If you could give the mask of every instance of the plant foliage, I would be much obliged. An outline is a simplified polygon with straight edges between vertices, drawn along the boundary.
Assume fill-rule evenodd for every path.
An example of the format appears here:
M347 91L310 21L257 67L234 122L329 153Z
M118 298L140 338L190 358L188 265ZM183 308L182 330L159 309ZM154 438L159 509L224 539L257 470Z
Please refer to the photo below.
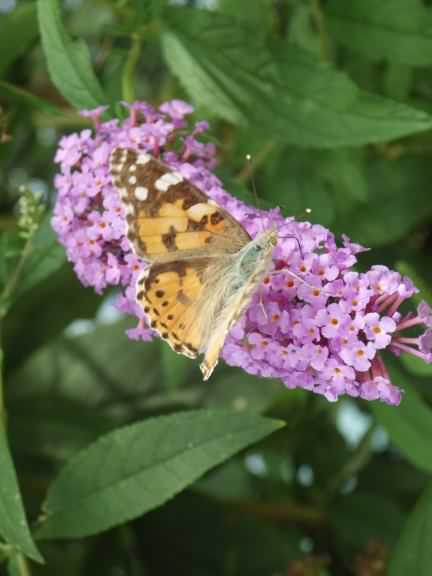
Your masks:
M430 189L432 144L432 3L428 0L216 0L212 2L152 0L36 0L0 3L0 561L0 573L18 576L41 575L226 576L402 576L431 574L432 483L432 368L412 359L392 361L392 378L406 393L399 408L349 399L332 404L303 390L289 391L279 382L255 378L221 365L209 382L202 383L195 362L174 355L162 342L133 343L123 335L130 323L113 311L111 294L102 298L78 283L50 227L56 142L63 134L91 126L77 111L107 105L106 117L123 114L118 101L140 99L156 103L177 97L194 103L196 119L210 119L220 158L218 174L233 194L250 200L250 176L254 176L260 202L267 207L280 206L285 214L313 220L372 248L361 260L362 265L385 264L411 276L427 301L431 296L432 205ZM37 229L22 230L18 207L23 186L34 195Z

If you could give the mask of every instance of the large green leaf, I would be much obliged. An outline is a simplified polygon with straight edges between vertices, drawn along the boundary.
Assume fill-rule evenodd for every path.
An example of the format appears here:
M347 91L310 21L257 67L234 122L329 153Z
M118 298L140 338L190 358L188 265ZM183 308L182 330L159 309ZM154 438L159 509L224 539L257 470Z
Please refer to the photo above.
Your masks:
M80 537L96 533L136 517L162 504L193 482L205 472L243 448L280 428L283 423L249 414L236 415L230 412L191 411L152 419L117 430L104 436L70 461L50 487L44 507L44 517L41 523L39 535L44 538Z
M432 484L430 484L417 503L413 512L406 524L399 541L394 550L394 553L389 566L389 576L406 576L410 575L421 576L430 576L432 563Z
M270 51L255 30L232 18L215 12L182 8L166 9L164 19L163 46L167 63L179 78L192 98L215 113L235 123L250 124L267 131L271 136L299 146L326 147L350 146L381 141L432 128L432 120L426 113L361 90L354 85L349 78L332 67L319 62L308 53L287 42L276 42Z
M328 19L330 35L342 44L373 60L385 59L413 66L432 66L432 13L421 0L352 0L348 2L344 0L330 0L326 7L326 15Z
M53 82L62 95L74 106L78 108L93 108L108 102L91 66L89 53L85 44L81 41L73 42L68 35L62 23L58 0L38 0L38 12L39 24L43 47L50 75Z
M425 471L432 472L432 453L430 442L432 435L432 411L422 400L412 387L407 387L400 406L396 408L377 402L372 403L372 407L377 419L387 431L392 441L400 450L409 461ZM402 383L403 379L396 376L396 372L392 370L392 379L398 384Z
M19 56L24 53L37 36L38 32L36 17L36 7L35 3L22 3L22 5L17 7L7 14L0 14L0 79L12 62Z
M345 74L338 71L330 65L321 63L305 51L285 42L278 42L273 49L273 57L277 66L278 76L276 96L271 107L256 112L266 118L271 115L274 124L273 128L275 135L302 146L325 147L357 146L364 144L384 141L412 133L427 130L432 127L432 118L424 112L359 89Z
M0 533L7 542L31 558L37 561L42 561L42 558L33 541L27 522L14 466L9 450L8 444L3 429L0 429L0 473L1 477L0 488Z
M247 123L250 110L256 98L267 98L271 90L275 72L271 64L270 56L262 42L252 29L227 16L211 12L186 8L171 8L164 13L164 28L162 38L166 61L174 74L178 76L193 99L215 113L235 123ZM252 52L254 57L249 57Z

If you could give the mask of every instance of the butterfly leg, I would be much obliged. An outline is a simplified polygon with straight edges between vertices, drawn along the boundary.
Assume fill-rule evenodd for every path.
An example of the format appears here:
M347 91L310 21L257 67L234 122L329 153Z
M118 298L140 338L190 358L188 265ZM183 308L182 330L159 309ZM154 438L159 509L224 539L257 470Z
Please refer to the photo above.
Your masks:
M259 305L260 308L266 321L267 323L268 321L268 315L265 308L263 301L262 289L259 289L258 301Z

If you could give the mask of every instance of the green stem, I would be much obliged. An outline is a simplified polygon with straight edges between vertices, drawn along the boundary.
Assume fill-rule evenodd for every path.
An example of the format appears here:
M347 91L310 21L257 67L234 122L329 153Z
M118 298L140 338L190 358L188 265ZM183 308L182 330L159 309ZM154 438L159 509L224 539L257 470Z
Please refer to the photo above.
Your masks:
M330 41L327 31L325 23L325 19L322 8L320 0L313 0L312 5L312 10L313 14L319 34L320 42L320 49L321 59L325 62L330 62L332 59L332 53Z
M8 300L13 292L14 289L17 284L25 262L31 252L32 244L32 238L29 238L26 243L22 252L19 260L16 267L4 289L0 296L0 321L1 323L7 312L8 306Z
M23 554L18 552L15 557L17 570L19 576L31 576L31 571L27 560Z
M7 416L4 399L4 384L3 373L4 355L2 345L2 331L4 319L7 313L9 305L9 300L18 282L25 262L31 252L32 244L32 240L30 237L26 243L21 254L20 258L14 271L0 296L0 434L4 434L7 443ZM3 551L9 548L10 552L10 561L15 561L16 571L19 576L31 576L31 571L26 558L21 552L8 545L2 545Z
M139 59L141 50L141 38L135 33L132 37L131 47L129 51L127 60L124 68L122 80L122 92L124 100L131 102L135 100L135 69Z

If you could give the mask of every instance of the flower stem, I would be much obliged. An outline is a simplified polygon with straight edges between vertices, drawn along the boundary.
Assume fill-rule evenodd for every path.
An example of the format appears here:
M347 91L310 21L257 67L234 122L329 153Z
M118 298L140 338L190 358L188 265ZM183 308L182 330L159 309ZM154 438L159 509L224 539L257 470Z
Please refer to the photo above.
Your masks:
M20 553L17 553L15 557L17 572L19 576L31 576L31 571L27 560L23 554L19 552Z
M131 45L126 63L124 68L122 80L122 91L123 97L126 101L131 102L135 100L135 69L139 59L141 50L141 39L139 35L133 34L131 38Z
M32 244L32 238L29 238L26 243L24 247L14 271L11 275L0 296L0 331L1 329L1 324L8 310L9 305L8 301L12 294L17 284L25 262L31 252Z
M312 11L315 22L318 29L320 41L320 53L322 61L327 62L331 62L331 48L329 36L326 28L324 16L320 0L313 0L312 7Z

